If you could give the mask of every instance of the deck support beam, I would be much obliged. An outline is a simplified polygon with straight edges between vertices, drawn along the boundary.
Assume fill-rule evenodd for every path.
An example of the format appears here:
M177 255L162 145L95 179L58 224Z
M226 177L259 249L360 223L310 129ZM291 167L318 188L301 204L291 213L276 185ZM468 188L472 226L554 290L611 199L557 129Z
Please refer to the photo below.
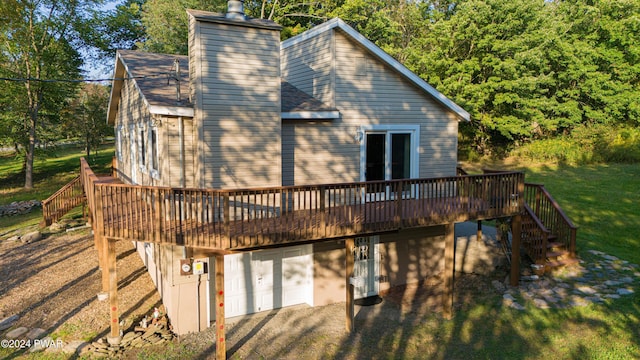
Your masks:
M479 220L477 222L477 241L481 241L482 239L482 222L483 221Z
M224 255L220 254L215 254L215 288L216 292L215 297L216 311L215 309L216 343L216 359L226 359L226 340L225 317L225 309L224 296L225 292L224 285Z
M121 339L120 337L120 333L118 301L118 295L117 290L118 286L117 277L117 268L116 263L117 259L116 254L116 240L103 238L103 242L107 243L107 253L106 260L109 276L109 296L110 318L110 335L107 340L111 344L119 344Z
M446 319L451 319L453 314L453 293L454 283L455 261L455 223L445 224L445 237L444 264L444 277L442 301L443 309L443 317Z
M346 262L345 267L346 303L346 328L347 332L352 332L354 329L354 312L355 314L354 305L354 285L352 284L351 277L353 276L354 268L354 260L353 249L355 245L355 241L354 238L346 238L345 241L345 260Z
M98 248L100 260L100 264L102 271L102 293L109 293L110 289L110 277L108 260L109 244L108 246L109 241L103 236L98 236Z
M510 286L518 286L519 282L520 268L520 253L521 239L522 221L522 217L519 213L518 215L513 216L511 223L512 239L512 257L511 261Z

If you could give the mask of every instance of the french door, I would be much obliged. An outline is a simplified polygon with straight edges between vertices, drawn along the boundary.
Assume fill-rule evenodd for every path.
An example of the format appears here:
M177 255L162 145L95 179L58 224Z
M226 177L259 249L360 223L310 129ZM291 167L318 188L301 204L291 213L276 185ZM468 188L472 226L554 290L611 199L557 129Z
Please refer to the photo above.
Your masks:
M356 238L354 242L354 247L352 251L354 258L354 272L353 277L361 279L354 288L354 298L357 299L378 295L379 291L380 262L379 247L379 236L366 237Z
M382 126L372 127L364 132L364 139L361 151L361 180L366 181L392 180L414 178L418 177L418 146L419 126L406 125L398 126ZM388 193L389 189L378 184L367 185L367 193Z

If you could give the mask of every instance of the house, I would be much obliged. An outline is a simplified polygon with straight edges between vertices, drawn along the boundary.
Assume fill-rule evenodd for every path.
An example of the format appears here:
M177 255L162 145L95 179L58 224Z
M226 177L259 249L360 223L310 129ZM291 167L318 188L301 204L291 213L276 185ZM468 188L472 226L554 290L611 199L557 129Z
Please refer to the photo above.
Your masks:
M127 51L118 51L107 121L116 128L117 177L126 184L178 188L242 189L456 176L458 121L469 121L469 114L341 20L333 19L281 43L280 26L270 21L247 18L236 3L227 15L189 10L189 55L183 56ZM316 306L346 301L345 239L329 238L283 246L252 247L250 251L231 251L224 254L225 318L301 304ZM446 225L437 225L356 237L353 242L355 298L373 297L395 286L423 281L443 273ZM197 276L190 269L192 259L212 270L214 258L187 246L169 245L140 241L135 245L160 293L175 331L180 334L202 330L216 320L216 287L211 271ZM370 202L389 197L389 189L369 185L365 195Z

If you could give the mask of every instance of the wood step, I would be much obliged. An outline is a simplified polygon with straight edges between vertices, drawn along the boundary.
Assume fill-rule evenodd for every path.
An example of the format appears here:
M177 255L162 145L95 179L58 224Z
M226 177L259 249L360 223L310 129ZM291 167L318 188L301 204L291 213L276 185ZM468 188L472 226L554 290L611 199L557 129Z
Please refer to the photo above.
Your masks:
M563 267L574 264L579 263L579 260L575 258L566 258L564 259L552 261L547 261L545 264L545 271L552 271L557 270Z
M562 243L558 242L548 241L547 244L547 251L551 250L552 251L562 251L566 249L566 246ZM540 249L541 245L537 245L532 248L539 249Z
M560 260L561 258L565 258L569 256L570 255L569 251L565 250L557 250L553 251L547 251L546 256L548 259L553 260Z

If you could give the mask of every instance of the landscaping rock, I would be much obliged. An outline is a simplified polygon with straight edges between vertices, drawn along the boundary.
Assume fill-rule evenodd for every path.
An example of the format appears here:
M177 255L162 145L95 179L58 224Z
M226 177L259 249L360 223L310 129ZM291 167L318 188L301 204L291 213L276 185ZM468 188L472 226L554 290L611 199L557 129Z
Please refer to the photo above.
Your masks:
M38 328L32 328L26 335L26 337L31 340L39 339L44 336L46 332L44 329Z
M35 208L41 206L40 201L36 200L31 200L27 201L13 202L8 205L0 206L0 217L7 216L13 216L26 214L30 212Z
M621 289L617 289L617 294L622 295L630 295L634 293L634 291L630 289L620 288Z
M28 233L20 237L21 242L25 243L29 243L38 241L42 239L42 234L38 231L35 231Z
M6 330L7 329L11 327L19 318L19 316L17 315L12 315L1 320L0 323L0 331Z
M17 328L12 330L8 332L5 336L8 339L15 339L20 337L29 331L29 329L25 327L19 327Z

